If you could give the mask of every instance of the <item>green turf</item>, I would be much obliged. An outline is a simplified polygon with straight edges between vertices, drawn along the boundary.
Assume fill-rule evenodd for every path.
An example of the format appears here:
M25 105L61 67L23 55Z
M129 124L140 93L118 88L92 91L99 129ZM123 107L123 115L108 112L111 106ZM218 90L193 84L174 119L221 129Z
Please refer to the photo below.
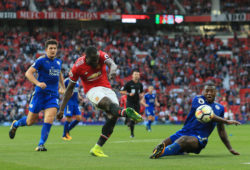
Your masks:
M101 126L77 126L71 133L72 141L62 141L61 137L63 126L53 126L49 138L46 144L48 152L35 152L34 150L40 138L40 134L41 126L26 127L18 129L16 136L14 140L10 140L8 136L9 127L0 127L0 170L11 169L23 169L27 170L42 169L104 169L113 170L122 169L137 170L146 169L150 170L155 169L197 169L201 170L206 169L210 170L213 169L225 170L232 169L250 169L250 164L243 163L250 163L250 125L242 125L237 127L231 126L226 127L232 145L235 150L242 154L239 156L234 156L229 153L220 140L216 131L210 136L207 147L198 155L193 154L178 156L170 156L155 160L149 159L152 149L166 137L178 130L182 126L171 125L159 126L153 126L153 132L146 132L144 126L136 126L135 133L136 137L130 140L128 128L125 126L117 126L112 136L104 147L104 151L110 158L101 158L90 156L89 151L96 142L99 136L101 130Z

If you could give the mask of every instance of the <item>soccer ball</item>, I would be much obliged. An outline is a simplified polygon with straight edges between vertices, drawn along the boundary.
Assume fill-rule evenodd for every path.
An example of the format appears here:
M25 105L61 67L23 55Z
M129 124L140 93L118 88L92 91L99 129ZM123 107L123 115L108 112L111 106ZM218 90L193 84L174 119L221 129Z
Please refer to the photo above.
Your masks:
M199 106L196 110L195 115L198 121L203 123L207 123L207 122L211 121L212 117L213 117L214 113L211 107L207 105L203 105Z

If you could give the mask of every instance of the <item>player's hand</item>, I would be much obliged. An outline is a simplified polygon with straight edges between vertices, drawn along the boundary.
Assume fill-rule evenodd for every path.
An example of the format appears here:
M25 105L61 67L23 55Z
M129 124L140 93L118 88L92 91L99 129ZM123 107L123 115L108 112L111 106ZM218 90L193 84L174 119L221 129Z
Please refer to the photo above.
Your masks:
M232 149L228 150L234 155L239 155L241 154Z
M238 121L234 120L227 120L227 124L230 125L235 124L233 125L238 125L242 124Z
M59 121L63 118L63 114L64 112L59 110L59 111L56 116Z
M65 89L61 88L59 88L59 92L60 94L64 94L65 93Z
M129 93L129 96L134 96L135 93Z
M109 79L111 80L115 80L116 76L116 72L115 72L111 70L109 74Z
M45 89L47 86L44 82L40 82L36 85L39 87L43 89Z

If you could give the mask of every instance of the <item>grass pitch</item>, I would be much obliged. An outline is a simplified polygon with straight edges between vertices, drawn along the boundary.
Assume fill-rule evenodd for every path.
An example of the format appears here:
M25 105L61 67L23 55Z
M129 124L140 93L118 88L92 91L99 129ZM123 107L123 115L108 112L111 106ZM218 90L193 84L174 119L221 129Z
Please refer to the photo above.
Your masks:
M179 125L162 125L152 126L153 132L147 132L144 126L137 125L135 129L135 139L129 138L129 129L125 126L116 126L113 134L104 146L104 153L110 156L107 158L100 158L91 156L89 152L96 142L99 137L101 130L101 126L77 126L71 131L72 141L63 141L61 138L63 126L53 126L46 144L47 152L36 152L34 150L39 141L40 137L41 126L23 127L19 128L14 140L10 140L8 136L9 127L0 127L0 170L11 169L23 169L27 170L52 169L79 169L83 170L94 169L104 169L113 170L126 169L133 170L172 169L176 170L181 169L217 170L240 169L250 169L250 132L249 134L250 125L242 125L237 127L233 126L227 126L226 129L228 133L230 142L235 150L240 152L241 156L235 156L228 152L218 135L216 128L210 137L207 147L198 155L193 154L177 156L171 156L153 160L148 158L152 152L153 148L165 138L169 136L182 127Z

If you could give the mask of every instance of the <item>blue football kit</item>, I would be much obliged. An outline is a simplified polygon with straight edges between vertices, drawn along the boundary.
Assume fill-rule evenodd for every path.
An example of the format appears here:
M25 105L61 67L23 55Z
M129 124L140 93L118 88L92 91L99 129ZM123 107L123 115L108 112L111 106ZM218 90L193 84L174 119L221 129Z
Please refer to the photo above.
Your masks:
M179 137L184 136L193 136L197 138L199 142L200 148L194 152L198 154L206 145L208 141L208 138L214 129L217 123L213 121L211 121L207 123L203 123L199 122L195 116L195 112L198 107L202 105L209 105L217 116L224 118L224 106L216 102L210 103L207 102L204 96L197 96L193 99L191 109L184 124L183 128L175 133L174 135L170 136L171 141L174 143Z
M65 116L69 116L72 117L74 115L80 115L81 113L78 106L78 96L79 84L78 81L75 85L73 92L73 94L69 101L68 102L64 110L64 114ZM69 81L69 78L66 78L64 81L65 87L67 87L69 83L70 79Z
M144 95L145 101L148 106L149 104L149 106L145 108L146 117L147 116L155 116L155 111L154 107L155 109L155 104L156 94L150 94L148 93Z
M39 82L43 82L48 86L44 89L43 89L38 86L35 87L35 90L32 95L29 106L29 111L33 112L34 113L39 113L40 111L45 109L54 107L59 108L58 101L59 103L59 95L58 91L59 79L61 70L62 62L61 60L57 58L53 59L53 60L47 57L47 55L46 55L39 57L32 66L33 67L37 70L38 75L37 79Z

